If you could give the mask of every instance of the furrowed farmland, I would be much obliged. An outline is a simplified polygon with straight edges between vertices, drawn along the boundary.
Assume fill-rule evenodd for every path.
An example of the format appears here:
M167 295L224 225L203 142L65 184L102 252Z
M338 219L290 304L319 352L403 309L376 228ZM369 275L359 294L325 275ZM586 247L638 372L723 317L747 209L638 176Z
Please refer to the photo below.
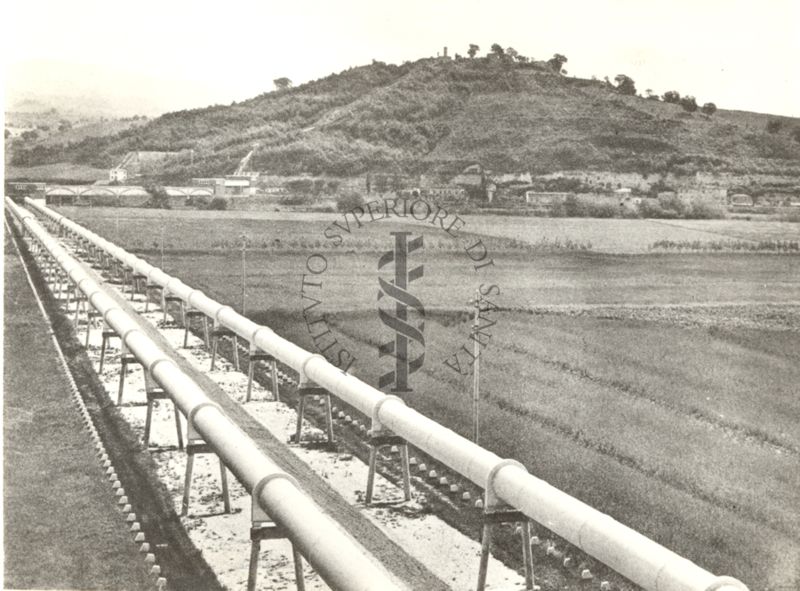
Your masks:
M706 568L735 576L755 589L792 588L800 583L800 399L797 395L800 361L800 255L790 252L703 252L705 242L800 241L798 224L737 221L562 220L468 216L457 240L435 225L385 220L350 228L337 246L324 233L342 214L310 214L61 208L63 214L238 310L241 305L242 235L246 236L246 315L311 351L322 348L311 318L325 318L326 326L354 360L350 371L373 386L390 363L377 350L392 335L378 317L378 261L392 246L391 230L423 234L424 248L411 257L414 264L424 264L424 276L414 283L413 292L425 304L425 364L413 377L413 391L403 396L409 405L467 437L471 434L471 300L478 285L497 287L483 294L491 301L481 358L481 444L494 452L521 461L530 472ZM479 240L493 264L478 271L465 248ZM654 245L662 241L699 244L698 252L655 252ZM308 273L309 255L317 252L326 262L325 274ZM320 283L312 289L303 283L305 274Z

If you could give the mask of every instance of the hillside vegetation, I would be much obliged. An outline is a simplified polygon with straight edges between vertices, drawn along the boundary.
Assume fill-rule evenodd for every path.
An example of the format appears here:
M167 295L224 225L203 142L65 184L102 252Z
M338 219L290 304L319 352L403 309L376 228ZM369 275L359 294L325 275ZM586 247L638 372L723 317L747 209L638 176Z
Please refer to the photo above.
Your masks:
M684 110L680 105L623 94L609 82L572 78L555 72L543 62L517 62L497 56L469 59L430 58L397 66L377 62L294 87L267 93L237 104L169 113L144 125L103 138L88 138L61 146L41 145L16 148L13 163L24 166L64 161L102 167L112 166L129 150L186 151L164 164L162 179L175 181L197 176L231 173L256 141L261 145L250 164L254 170L285 175L304 173L349 176L373 171L414 173L429 172L453 173L476 161L496 170L541 172L570 169L689 173L699 170L737 171L800 174L800 119L721 110L711 115ZM190 163L189 149L194 150L194 164Z

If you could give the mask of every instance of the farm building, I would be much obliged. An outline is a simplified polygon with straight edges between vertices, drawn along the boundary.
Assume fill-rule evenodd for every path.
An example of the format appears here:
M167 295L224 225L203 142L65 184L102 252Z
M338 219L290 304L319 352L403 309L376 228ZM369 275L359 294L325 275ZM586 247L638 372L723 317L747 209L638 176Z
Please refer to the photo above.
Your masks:
M112 182L124 183L127 179L127 170L123 168L119 167L113 167L109 172L109 181Z
M728 200L730 206L750 206L754 205L754 201L750 195L742 193L737 193L730 196Z
M463 200L467 198L467 191L462 187L450 185L435 185L422 189L422 194L430 197L447 200Z
M479 187L483 186L484 181L489 172L483 168L481 164L476 163L467 167L460 173L451 179L451 184L455 185L471 187Z
M195 178L191 178L191 184L195 186L204 187L213 187L213 191L215 196L236 195L252 195L256 194L257 189L256 185L257 175L227 175L223 177Z
M547 209L564 202L569 197L574 195L573 193L561 192L541 192L529 190L525 192L525 203L536 208Z
M522 184L532 184L532 175L528 172L520 173L516 172L514 173L491 174L491 179L499 185Z

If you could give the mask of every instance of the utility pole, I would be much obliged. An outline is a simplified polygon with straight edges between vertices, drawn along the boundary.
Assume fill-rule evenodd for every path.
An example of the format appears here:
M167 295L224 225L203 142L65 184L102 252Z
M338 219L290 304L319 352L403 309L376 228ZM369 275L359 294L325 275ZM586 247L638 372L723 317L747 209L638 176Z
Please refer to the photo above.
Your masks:
M246 264L247 242L247 238L246 234L242 234L241 259L241 313L244 317L246 313Z
M165 245L164 247L165 233L165 226L162 221L161 233L160 244L160 268L164 271L164 253Z
M476 294L474 300L470 303L474 303L474 316L472 328L473 342L473 408L473 440L477 445L479 441L479 429L480 413L479 409L480 397L480 359L481 353L479 340L476 335L479 329L480 301L480 294L476 289Z

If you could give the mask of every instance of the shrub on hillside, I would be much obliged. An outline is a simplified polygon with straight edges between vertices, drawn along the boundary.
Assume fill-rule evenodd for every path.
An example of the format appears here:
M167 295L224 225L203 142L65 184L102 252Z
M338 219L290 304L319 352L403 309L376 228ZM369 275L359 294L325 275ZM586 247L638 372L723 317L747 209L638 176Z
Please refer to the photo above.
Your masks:
M639 215L643 218L654 218L656 219L668 217L667 215L656 199L643 199L638 208Z
M725 218L727 213L724 207L717 203L702 201L704 202L696 202L692 203L690 213L686 216L693 219L718 219Z
M782 125L782 121L775 119L769 119L766 125L766 130L771 134L775 134L781 129Z
M615 203L608 201L604 201L600 203L595 202L593 203L588 203L586 207L587 217L600 218L613 218L621 215L621 208Z
M667 196L659 197L658 202L663 211L667 213L674 212L675 215L669 217L684 217L687 212L690 211L690 203L677 195L669 195Z
M636 96L636 89L634 80L628 76L623 74L618 74L614 79L617 84L616 88L618 93L625 95Z
M207 206L206 209L211 210L226 210L228 203L226 199L222 197L214 197Z
M680 94L676 91L672 90L673 91L668 91L664 93L663 97L663 101L667 103L677 104L680 102L681 98Z
M144 205L145 208L171 209L167 192L162 185L147 184L144 188L150 196L148 200Z
M717 110L716 104L712 102L708 102L703 105L701 109L703 113L709 116L713 115Z
M598 201L593 199L571 195L565 198L563 202L558 204L553 207L550 213L551 217L581 217L604 218L613 218L621 215L620 209L616 202L611 200L606 200Z
M712 202L703 201L689 202L678 196L668 196L657 199L644 199L639 206L638 211L641 218L679 219L717 219L726 217L726 211L722 205Z
M690 113L697 111L698 107L695 97L688 95L680 98L680 104L684 110Z
M336 202L336 207L338 211L343 212L349 211L364 204L363 198L360 194L353 192L347 192L337 197Z

